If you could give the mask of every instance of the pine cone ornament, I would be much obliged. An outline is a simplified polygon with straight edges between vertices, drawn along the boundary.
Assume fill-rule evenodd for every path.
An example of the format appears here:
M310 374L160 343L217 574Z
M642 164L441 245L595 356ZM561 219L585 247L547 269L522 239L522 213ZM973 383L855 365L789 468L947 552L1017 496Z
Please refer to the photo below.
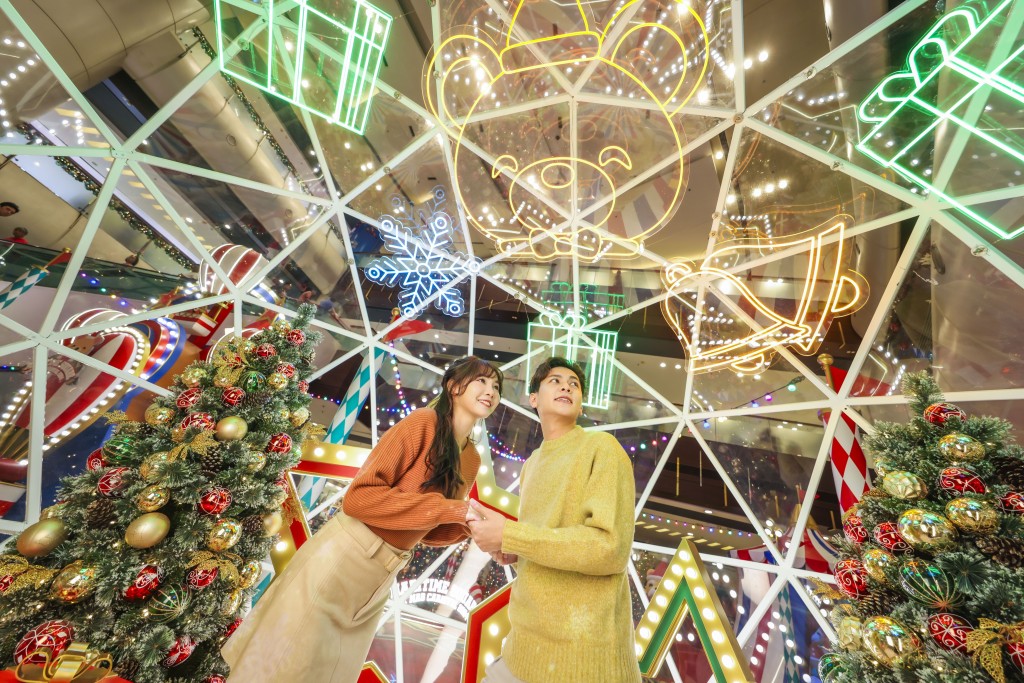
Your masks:
M114 501L110 499L101 497L89 504L86 510L86 521L90 527L98 529L107 527L110 523L116 520L116 509Z
M199 461L201 468L204 472L218 473L226 469L226 464L220 449L211 449L205 454L199 457Z
M991 461L995 468L996 475L1001 482L1016 490L1024 489L1024 460L1012 457L1004 456L991 458Z
M875 616L881 616L890 614L894 608L900 604L902 600L899 594L892 590L881 588L873 589L869 594L853 603L860 615L866 619Z
M242 526L243 530L246 534L253 535L260 537L264 536L264 526L262 518L258 515L254 515L246 518L242 521Z
M1008 538L997 535L979 537L975 539L975 544L978 549L993 560L1011 568L1024 568L1024 541L1014 538Z
M141 665L136 659L126 659L119 662L118 663L115 669L117 675L122 678L130 681L134 681L141 671Z

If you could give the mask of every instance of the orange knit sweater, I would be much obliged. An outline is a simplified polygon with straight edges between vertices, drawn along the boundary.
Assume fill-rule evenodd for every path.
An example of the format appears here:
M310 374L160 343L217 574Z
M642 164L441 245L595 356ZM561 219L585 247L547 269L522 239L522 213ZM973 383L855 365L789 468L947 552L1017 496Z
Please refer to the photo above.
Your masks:
M480 457L475 445L469 443L461 454L461 472L465 484L458 490L458 499L448 499L439 491L424 491L420 485L430 477L426 461L437 423L437 414L430 407L416 410L385 432L352 482L343 499L344 513L361 521L387 543L402 549L410 549L419 542L436 546L451 545L469 537L469 529L465 522L468 506L465 497L474 482L480 466Z

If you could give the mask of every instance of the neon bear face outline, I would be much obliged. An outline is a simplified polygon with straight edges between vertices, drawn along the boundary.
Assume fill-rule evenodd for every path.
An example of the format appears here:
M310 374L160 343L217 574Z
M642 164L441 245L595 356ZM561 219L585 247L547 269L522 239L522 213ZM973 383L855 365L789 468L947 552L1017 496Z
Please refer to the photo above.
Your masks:
M699 53L688 53L684 39L664 24L631 19L630 8L640 4L636 17L664 4L650 0L628 0L599 31L595 29L579 1L567 8L575 24L546 37L530 38L524 25L548 9L549 0L518 0L509 28L499 38L473 28L441 40L426 66L423 99L453 141L454 187L469 223L504 252L524 250L538 261L576 254L586 263L605 256L628 257L642 253L644 240L667 224L681 203L686 181L683 134L673 117L695 93L707 68L708 36L699 15L687 5L679 5L678 14L685 18ZM652 40L671 46L683 66L675 73L658 73L659 62L639 48ZM639 106L610 106L595 95L626 90ZM640 183L630 181L649 170L657 154L657 172ZM687 71L687 57L700 65ZM600 93L584 89L602 86Z

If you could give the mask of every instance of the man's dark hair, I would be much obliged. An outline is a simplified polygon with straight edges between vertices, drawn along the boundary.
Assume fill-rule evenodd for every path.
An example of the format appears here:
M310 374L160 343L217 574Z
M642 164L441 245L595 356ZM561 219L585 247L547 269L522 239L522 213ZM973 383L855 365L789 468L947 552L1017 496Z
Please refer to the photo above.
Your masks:
M16 204L12 202L6 201L2 201L4 202L0 202L0 208L5 207L9 207L14 209L15 213L17 213L20 211L20 207Z
M29 231L26 228L18 226L12 231L14 236L17 237L19 236L24 237L28 235Z
M575 373L580 382L581 393L586 394L586 377L580 365L572 361L559 357L551 357L536 367L530 382L530 393L536 393L541 383L550 373L552 369L559 368L565 368Z

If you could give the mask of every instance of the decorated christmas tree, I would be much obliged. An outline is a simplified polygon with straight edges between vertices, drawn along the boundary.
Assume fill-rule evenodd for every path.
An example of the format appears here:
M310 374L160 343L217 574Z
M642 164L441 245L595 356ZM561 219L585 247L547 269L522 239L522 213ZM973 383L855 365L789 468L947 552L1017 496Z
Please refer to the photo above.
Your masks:
M41 521L25 530L0 558L0 668L60 655L74 640L112 656L115 673L136 683L153 683L171 680L215 683L226 678L227 668L219 654L220 643L237 627L239 607L250 595L282 521L282 506L288 491L285 471L297 462L303 440L315 437L319 428L309 420L307 382L318 334L304 330L315 309L305 304L293 324L281 320L249 337L227 337L214 347L208 362L193 363L175 379L171 397L157 398L145 412L145 423L131 422L122 415L108 415L116 430L89 459L86 473L64 479L57 501Z
M1010 422L991 417L969 417L960 408L944 402L935 382L925 373L908 376L903 385L913 416L909 424L880 423L867 443L874 454L879 483L844 518L844 539L836 541L843 554L834 571L841 602L833 609L832 620L839 637L839 649L822 657L819 668L824 683L888 682L963 683L1024 680L1024 449L1012 442Z

